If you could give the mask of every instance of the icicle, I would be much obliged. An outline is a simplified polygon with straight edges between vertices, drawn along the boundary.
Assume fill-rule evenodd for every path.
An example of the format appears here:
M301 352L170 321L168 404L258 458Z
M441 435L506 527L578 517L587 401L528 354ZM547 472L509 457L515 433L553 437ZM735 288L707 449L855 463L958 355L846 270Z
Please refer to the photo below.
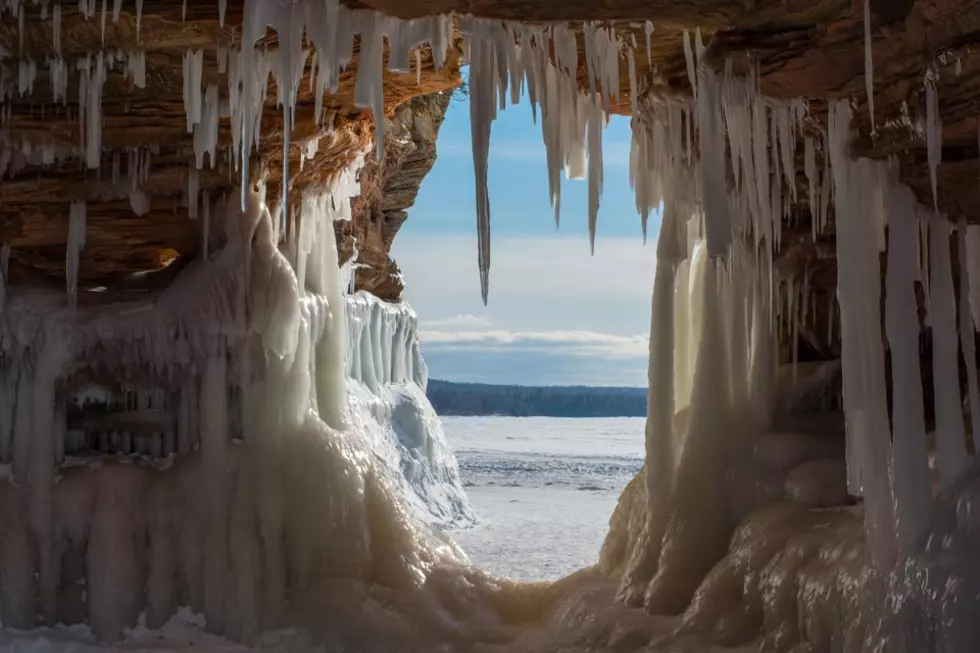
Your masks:
M689 81L692 91L693 96L697 98L698 89L697 88L697 78L695 68L695 64L691 46L689 33L686 28L683 32L683 47Z
M383 46L385 23L380 15L375 15L366 21L367 25L362 25L360 59L355 87L355 106L371 109L375 124L376 157L378 161L382 160L384 144Z
M136 0L136 39L138 43L140 39L140 32L142 15L143 3L144 0Z
M968 225L966 233L966 258L965 265L967 270L970 290L970 309L973 320L974 330L980 330L980 225ZM965 264L961 261L961 267Z
M627 51L629 78L631 112L634 116L638 114L637 99L636 65L635 63L634 52L632 48L628 48Z
M846 420L848 484L852 493L863 493L866 507L865 524L872 561L877 569L890 569L895 559L895 528L889 468L891 451L880 312L881 275L876 224L867 217L874 210L872 192L883 179L875 167L883 164L864 159L852 161L847 152L852 115L847 100L838 100L829 106L828 142L836 194L838 283L837 291L840 304L844 407Z
M818 180L818 174L816 164L813 139L807 135L804 140L804 168L808 181L808 199L811 215L811 230L812 240L816 242L820 217L816 191Z
M144 51L136 51L128 53L127 66L127 74L133 81L135 87L143 89L146 89L146 60Z
M972 292L970 275L968 268L967 239L968 230L965 219L961 219L957 227L958 252L959 262L960 293L958 308L961 352L967 372L969 405L970 409L972 438L974 443L980 442L980 390L978 384L975 337L970 306L970 300Z
M955 480L966 461L965 432L961 404L961 396L957 363L958 353L956 318L956 304L953 287L950 254L950 227L946 220L934 215L929 225L930 237L930 290L931 302L930 311L932 327L934 395L936 415L936 458L941 483L944 488Z
M80 251L85 247L86 231L86 202L79 200L71 202L70 208L66 260L66 287L70 306L75 307L77 300L78 270Z
M933 70L926 78L926 109L927 113L926 126L928 161L934 204L934 210L938 213L937 176L937 167L941 163L942 153L942 125L935 84L937 75Z
M219 8L219 27L224 28L226 12L227 8L227 0L218 0ZM185 1L186 6L186 0Z
M114 24L117 23L121 12L122 0L114 0L112 12L112 21Z
M962 73L962 65L961 60L958 56L956 59L955 66L955 75L959 77Z
M864 50L865 58L865 85L869 108L869 114L872 131L872 137L876 135L874 112L873 66L871 31L871 13L870 6L871 0L865 0L863 17L864 25L864 37L865 45Z
M910 264L917 259L919 234L914 210L915 198L907 187L892 188L889 198L890 220L886 285L885 326L891 352L893 392L892 410L893 438L893 472L896 521L899 556L908 555L913 544L928 523L932 501L931 476L928 461L919 350L919 321L915 285L919 275L917 265Z
M187 4L187 0L183 0L182 5L182 21L186 21Z
M101 37L102 47L105 48L105 33L107 14L107 0L102 0L101 11Z
M53 27L52 31L53 49L56 55L60 56L62 51L61 38L61 4L59 3L54 6L52 18Z
M602 131L603 113L597 97L593 96L589 112L587 129L588 135L588 183L589 211L588 218L590 241L590 251L594 255L596 225L600 199L603 183L602 142Z
M8 274L10 253L11 249L9 243L5 242L0 247L0 314L2 314L6 301L6 297L9 290L9 279ZM2 441L9 444L9 436L0 430L0 436L5 439ZM0 459L5 460L9 460L9 456L0 453ZM8 444L0 448L0 452L6 451ZM13 418L10 413L4 419ZM8 412L11 408L7 406ZM0 398L1 403L4 398Z
M183 64L183 99L186 116L187 133L193 133L195 125L201 121L202 98L201 87L203 71L203 51L199 50L195 51L189 50L184 53Z
M476 184L477 223L478 239L478 262L480 273L482 299L486 305L488 299L490 258L490 206L487 185L487 164L491 127L494 116L494 69L495 59L492 41L484 38L484 34L478 33L470 40L470 115L473 159Z
M201 255L203 261L207 262L209 255L210 218L211 207L210 200L210 195L208 191L204 191L202 199L203 216L201 234L202 232Z
M188 168L188 188L187 192L188 210L189 219L196 220L198 216L198 206L200 183L199 171L195 168Z
M649 19L645 23L645 28L646 60L647 65L651 70L651 74L653 74L653 68L651 54L651 36L654 30L653 24Z
M700 154L698 158L708 252L712 258L724 257L728 251L732 237L732 226L727 204L727 182L724 151L725 139L720 108L721 104L714 71L707 67L701 67L698 81L699 91L697 99L697 120L699 128L699 142Z

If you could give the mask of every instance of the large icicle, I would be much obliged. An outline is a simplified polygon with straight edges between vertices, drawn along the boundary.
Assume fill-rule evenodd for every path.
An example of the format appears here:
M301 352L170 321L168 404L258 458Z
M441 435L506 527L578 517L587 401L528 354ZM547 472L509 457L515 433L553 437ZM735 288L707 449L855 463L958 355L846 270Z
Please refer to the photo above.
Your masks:
M942 125L936 88L938 74L935 70L926 75L925 85L926 91L926 120L927 154L934 205L934 210L938 212L937 177L937 169L942 157Z
M919 319L915 285L919 281L918 266L919 232L915 207L915 197L906 186L892 187L888 197L889 225L885 327L891 351L892 370L893 478L899 556L906 556L927 524L931 513L932 495L926 436L919 349Z
M838 281L837 290L840 308L843 378L843 399L846 421L849 487L853 493L862 493L865 498L865 526L872 560L877 569L890 569L895 559L895 531L890 474L891 451L880 313L881 274L879 260L878 220L873 213L882 209L878 200L882 176L877 163L867 159L852 161L847 151L852 113L846 99L832 103L829 109L828 140L836 197Z
M971 419L971 433L974 444L980 442L980 390L978 390L978 379L975 338L970 307L971 287L971 282L968 270L967 245L967 225L965 219L961 219L957 226L958 253L960 286L958 310L961 352L966 369L968 382L968 397Z
M480 274L482 300L486 304L488 299L490 260L490 206L487 184L487 170L491 125L495 115L494 107L495 73L496 59L492 40L484 35L482 22L474 25L476 31L470 41L470 96L469 100L474 171L475 175L478 242L478 262Z
M970 308L973 319L974 330L980 330L980 225L968 225L966 236L966 267L969 276L970 292Z
M864 0L864 7L863 17L864 29L864 51L865 85L868 103L870 121L872 130L872 136L876 134L874 110L873 58L872 53L871 26L871 0Z
M953 286L950 247L950 225L946 219L933 215L929 224L930 258L930 310L933 348L932 357L936 419L936 460L942 486L947 487L954 481L966 462L965 430L962 412L958 365L958 344L956 320L956 303Z

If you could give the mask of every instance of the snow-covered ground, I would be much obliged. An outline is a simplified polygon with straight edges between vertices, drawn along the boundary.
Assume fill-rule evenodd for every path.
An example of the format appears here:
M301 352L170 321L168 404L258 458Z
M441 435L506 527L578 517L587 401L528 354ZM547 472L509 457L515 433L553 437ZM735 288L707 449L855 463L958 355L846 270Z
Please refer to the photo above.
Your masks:
M151 631L139 626L128 632L125 641L109 645L97 643L89 628L81 625L22 632L0 628L0 650L4 653L257 653L327 653L327 649L321 645L314 645L307 634L298 630L287 630L264 633L254 647L248 647L205 632L203 616L191 614L188 609L181 609L160 631Z
M452 533L476 565L505 576L525 580L554 579L596 562L612 511L623 488L642 466L644 447L644 418L574 418L443 417L443 427L455 451L466 490L479 520L476 527Z

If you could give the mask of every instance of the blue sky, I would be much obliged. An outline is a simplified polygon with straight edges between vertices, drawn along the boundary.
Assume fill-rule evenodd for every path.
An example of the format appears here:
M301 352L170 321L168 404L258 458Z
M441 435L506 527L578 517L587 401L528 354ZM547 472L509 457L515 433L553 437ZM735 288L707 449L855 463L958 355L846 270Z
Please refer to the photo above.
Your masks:
M433 379L533 385L645 385L650 303L655 257L656 220L651 216L651 240L643 246L640 223L628 181L629 119L613 116L603 136L604 188L599 211L595 256L590 256L587 223L587 181L563 181L560 229L556 230L549 200L544 144L528 103L507 107L493 123L489 164L489 190L491 209L491 264L489 306L484 307L480 295L477 255L474 181L468 104L465 99L452 102L437 142L437 162L422 184L419 196L393 246L393 255L406 277L406 297L419 314L422 346Z

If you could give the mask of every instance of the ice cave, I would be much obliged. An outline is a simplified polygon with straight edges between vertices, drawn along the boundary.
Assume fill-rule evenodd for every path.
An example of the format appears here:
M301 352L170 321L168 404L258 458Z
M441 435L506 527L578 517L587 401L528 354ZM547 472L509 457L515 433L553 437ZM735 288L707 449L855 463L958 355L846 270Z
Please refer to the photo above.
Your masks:
M980 436L976 335L980 322L980 205L980 59L974 55L980 12L967 0L728 2L724 0L65 0L0 1L0 650L46 652L74 632L70 650L185 650L166 640L175 619L193 620L208 635L193 650L420 652L689 651L964 653L980 650L980 516L980 468L971 458ZM425 393L428 373L391 245L436 154L435 138L463 66L467 68L482 300L492 301L489 149L494 117L524 97L532 103L545 150L554 220L561 215L561 176L586 183L592 244L603 190L603 130L610 114L631 116L629 165L640 239L653 215L660 225L647 248L656 261L651 309L646 463L621 496L596 565L552 583L518 583L482 571L438 527L473 520L453 453ZM139 646L128 639L136 631L159 634Z

